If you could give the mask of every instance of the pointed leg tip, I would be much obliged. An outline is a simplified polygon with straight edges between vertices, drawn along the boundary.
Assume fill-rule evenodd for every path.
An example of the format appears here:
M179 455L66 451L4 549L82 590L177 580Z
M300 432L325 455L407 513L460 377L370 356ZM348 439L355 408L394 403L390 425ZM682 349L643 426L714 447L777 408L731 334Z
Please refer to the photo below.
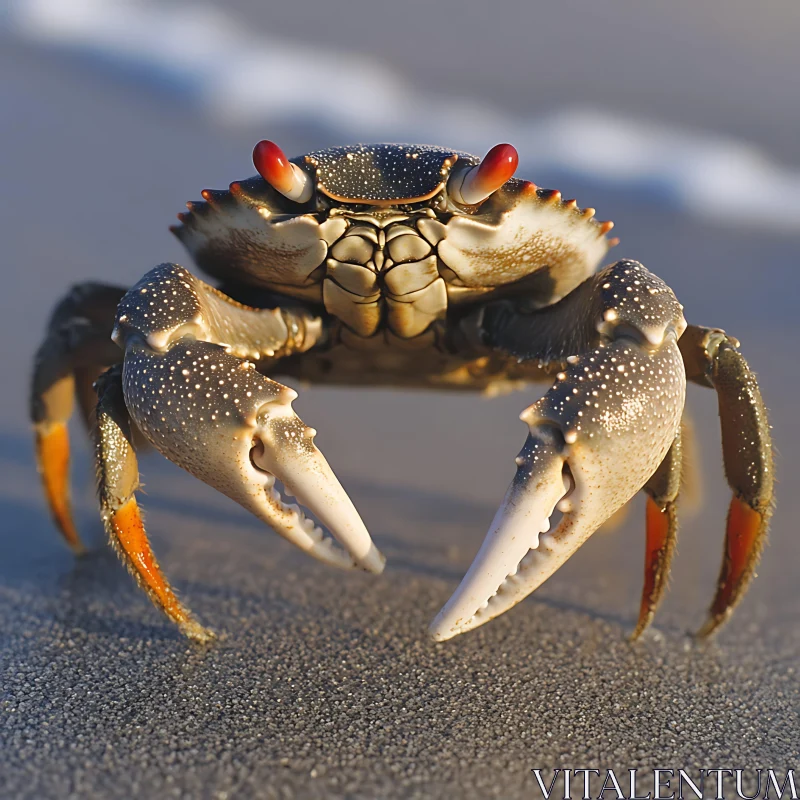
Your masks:
M79 557L85 556L88 552L79 535L72 518L71 512L68 508L61 513L51 503L51 512L58 530L61 534L74 556Z
M117 509L108 516L106 525L116 549L122 555L129 569L157 607L161 609L179 628L189 638L198 642L208 642L214 637L213 633L195 621L186 607L181 604L161 570L149 543L140 510L135 497L131 496Z
M69 542L69 545L72 551L74 556L78 558L82 558L90 554L88 549L79 538L74 542Z
M650 620L642 621L640 620L635 629L628 635L628 641L633 644L639 642L644 634L648 629L650 625Z
M769 518L768 512L760 512L734 494L730 503L726 532L726 545L722 568L715 596L710 609L708 619L695 634L696 639L710 639L728 620L744 594L755 573L755 569L765 542Z
M35 425L36 451L37 461L43 488L51 514L57 528L67 543L76 555L83 555L86 551L75 526L72 514L69 489L69 466L70 454L68 429L66 423L59 422Z
M665 590L676 539L677 521L674 500L660 505L648 494L646 508L645 578L637 623L629 638L630 643L638 641L649 628L663 597Z
M701 627L693 634L693 638L700 641L707 641L713 638L718 632L730 616L730 613L718 615L711 615Z
M179 627L183 634L194 642L200 644L208 644L213 642L217 639L217 635L210 629L204 627L194 620L190 619L180 623Z

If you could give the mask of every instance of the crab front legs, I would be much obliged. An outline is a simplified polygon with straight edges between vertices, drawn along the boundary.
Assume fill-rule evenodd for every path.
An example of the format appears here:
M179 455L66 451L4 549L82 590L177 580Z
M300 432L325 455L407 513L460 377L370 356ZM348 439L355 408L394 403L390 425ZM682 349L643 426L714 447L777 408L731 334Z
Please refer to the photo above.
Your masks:
M637 263L623 260L595 275L554 306L523 314L507 300L487 306L479 323L485 344L525 361L562 366L550 391L520 415L531 430L517 461L517 471L480 551L459 587L434 621L430 632L435 640L444 640L483 624L520 602L556 571L595 530L648 482L664 459L678 435L685 397L685 373L678 341L686 326L681 307L666 284ZM555 531L549 533L550 517L557 508L563 516Z
M177 601L151 552L133 496L137 484L135 460L125 421L126 415L164 456L242 505L291 542L318 559L343 568L357 567L379 574L385 563L340 483L313 442L314 431L303 424L290 407L297 393L259 373L254 360L265 368L283 356L308 349L320 338L321 320L307 313L282 309L258 310L241 306L175 264L164 264L149 272L119 303L113 338L124 351L123 368L107 377L98 418L98 468L104 519L113 543L154 601L191 637L203 640L208 635ZM336 545L298 506L284 502L275 485L277 479L324 523L342 547Z

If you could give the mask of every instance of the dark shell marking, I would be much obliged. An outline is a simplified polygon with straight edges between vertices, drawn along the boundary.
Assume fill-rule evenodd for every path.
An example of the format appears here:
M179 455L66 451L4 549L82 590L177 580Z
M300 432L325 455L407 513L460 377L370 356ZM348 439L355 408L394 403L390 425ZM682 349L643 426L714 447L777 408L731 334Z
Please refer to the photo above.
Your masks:
M340 202L378 204L420 202L430 198L441 190L453 165L459 160L475 165L479 159L468 154L435 146L404 144L359 144L316 151L292 161L302 167L308 165L314 169L318 191Z

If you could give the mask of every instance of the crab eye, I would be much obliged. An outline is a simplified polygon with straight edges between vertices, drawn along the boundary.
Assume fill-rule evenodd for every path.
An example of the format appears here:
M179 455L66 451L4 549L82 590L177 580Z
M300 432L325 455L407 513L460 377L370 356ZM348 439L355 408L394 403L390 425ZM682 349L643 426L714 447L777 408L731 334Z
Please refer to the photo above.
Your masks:
M255 147L253 153L253 162L259 174L275 189L289 199L299 203L304 203L311 199L313 192L313 182L310 176L299 167L291 163L281 149L271 141L262 140Z
M485 200L512 177L518 165L519 157L516 149L511 144L498 144L491 149L480 163L456 175L448 187L449 194L457 202L464 205L475 205Z

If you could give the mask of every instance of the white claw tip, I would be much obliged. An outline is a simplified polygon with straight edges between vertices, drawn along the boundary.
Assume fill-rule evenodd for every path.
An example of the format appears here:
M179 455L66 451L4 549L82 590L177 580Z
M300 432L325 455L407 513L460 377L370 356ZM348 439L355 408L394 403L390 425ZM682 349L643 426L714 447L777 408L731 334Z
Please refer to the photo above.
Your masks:
M440 628L437 624L437 620L433 621L428 630L428 633L431 639L435 642L444 642L454 637L460 633L460 631L458 627L449 630Z
M381 574L384 570L386 562L386 558L373 543L365 556L360 559L360 564L366 571L377 575Z

